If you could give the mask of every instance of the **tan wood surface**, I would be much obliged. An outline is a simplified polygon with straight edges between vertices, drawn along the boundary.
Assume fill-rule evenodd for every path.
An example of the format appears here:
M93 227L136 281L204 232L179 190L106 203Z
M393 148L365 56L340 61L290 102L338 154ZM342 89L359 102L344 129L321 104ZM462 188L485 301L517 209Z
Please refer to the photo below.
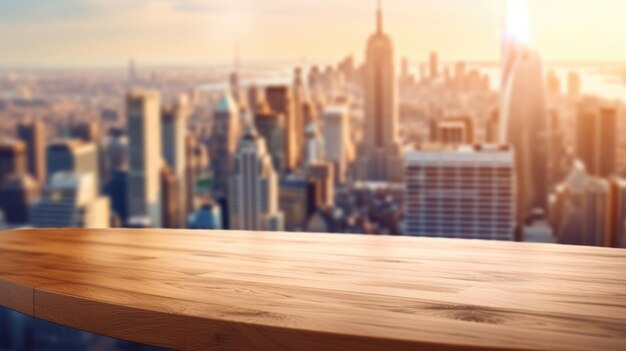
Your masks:
M320 234L207 231L49 229L0 232L0 305L52 322L113 337L177 349L220 350L548 350L626 350L626 250L534 244L418 238Z

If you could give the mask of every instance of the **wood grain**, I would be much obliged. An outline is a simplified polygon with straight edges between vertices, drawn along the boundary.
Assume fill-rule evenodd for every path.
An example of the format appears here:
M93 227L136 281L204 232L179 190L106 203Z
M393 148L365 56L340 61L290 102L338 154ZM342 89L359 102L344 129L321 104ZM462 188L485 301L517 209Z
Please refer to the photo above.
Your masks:
M41 319L113 337L175 349L222 350L626 350L626 250L535 244L398 237L229 231L40 229L0 232L0 304Z

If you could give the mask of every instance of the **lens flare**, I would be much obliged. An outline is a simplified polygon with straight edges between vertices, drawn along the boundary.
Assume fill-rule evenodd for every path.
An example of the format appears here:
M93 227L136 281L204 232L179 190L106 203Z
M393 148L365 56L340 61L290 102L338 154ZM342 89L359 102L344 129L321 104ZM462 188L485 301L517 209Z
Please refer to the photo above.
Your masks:
M527 0L507 0L506 4L507 8L506 25L506 30L509 36L524 44L528 44L530 35L529 24L528 5Z

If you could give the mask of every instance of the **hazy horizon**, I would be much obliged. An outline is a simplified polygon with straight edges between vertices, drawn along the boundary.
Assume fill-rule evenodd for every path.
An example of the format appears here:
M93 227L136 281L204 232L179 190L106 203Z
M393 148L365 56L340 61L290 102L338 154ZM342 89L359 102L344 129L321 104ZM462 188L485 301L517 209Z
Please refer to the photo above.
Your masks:
M186 65L225 64L232 61L234 46L238 45L244 62L282 61L314 62L352 55L358 59L362 56L367 36L373 31L375 1L344 0L340 2L323 0L307 3L273 0L262 3L251 0L210 1L192 0L63 0L52 2L37 0L0 3L0 62L0 66L41 67L102 66L124 66L130 57L145 65ZM443 0L436 2L421 0L385 0L383 4L385 29L393 39L397 57L407 57L412 60L425 60L430 51L438 51L442 61L495 61L499 59L505 0ZM626 62L626 45L621 45L626 28L626 3L609 0L555 0L549 1L529 0L531 43L548 62Z

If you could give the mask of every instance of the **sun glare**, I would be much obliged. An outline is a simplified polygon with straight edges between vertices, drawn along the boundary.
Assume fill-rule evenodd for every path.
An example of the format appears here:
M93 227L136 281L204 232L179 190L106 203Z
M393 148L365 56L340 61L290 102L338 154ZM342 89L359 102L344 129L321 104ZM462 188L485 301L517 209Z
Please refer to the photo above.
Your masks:
M507 8L506 27L507 33L518 41L525 44L529 44L529 21L527 0L507 0L506 3Z

